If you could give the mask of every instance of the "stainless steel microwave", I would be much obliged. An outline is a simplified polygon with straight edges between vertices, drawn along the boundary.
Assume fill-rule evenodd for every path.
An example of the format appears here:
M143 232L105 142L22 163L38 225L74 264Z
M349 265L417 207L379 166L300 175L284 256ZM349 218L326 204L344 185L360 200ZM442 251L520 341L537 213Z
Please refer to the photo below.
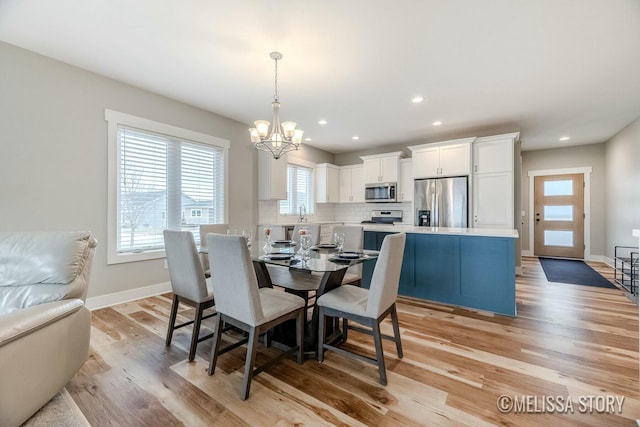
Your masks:
M396 202L397 200L396 193L397 183L376 183L374 184L365 184L365 202Z

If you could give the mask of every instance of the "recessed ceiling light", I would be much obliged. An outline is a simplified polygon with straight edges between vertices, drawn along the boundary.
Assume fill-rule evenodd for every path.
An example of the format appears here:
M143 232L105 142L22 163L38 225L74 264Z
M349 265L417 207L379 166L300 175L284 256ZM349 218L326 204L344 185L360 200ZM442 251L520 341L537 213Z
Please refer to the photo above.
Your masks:
M354 136L353 135L352 140L359 140L359 136Z
M433 121L433 126L438 126L442 125L442 121L435 121L434 123Z
M306 139L305 137L305 141L309 142L313 140L312 139L307 137Z
M558 139L561 141L566 141L570 139L570 137L568 136L563 136Z
M323 119L321 120L320 121L319 119L318 124L322 125L326 125L327 123L327 121Z
M421 96L414 96L416 97L412 98L412 102L415 103L420 103L424 101L424 98Z

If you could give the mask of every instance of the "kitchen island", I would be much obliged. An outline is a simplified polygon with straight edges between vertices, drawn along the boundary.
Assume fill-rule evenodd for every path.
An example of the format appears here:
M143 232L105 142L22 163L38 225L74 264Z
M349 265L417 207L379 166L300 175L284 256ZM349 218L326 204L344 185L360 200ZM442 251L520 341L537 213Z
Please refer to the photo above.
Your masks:
M516 316L515 289L515 239L519 237L517 230L499 229L424 227L400 225L365 225L364 249L380 250L384 237L392 233L403 232L407 234L399 288L400 295L418 298L492 312L512 316ZM373 269L372 263L364 263L362 285L369 286Z

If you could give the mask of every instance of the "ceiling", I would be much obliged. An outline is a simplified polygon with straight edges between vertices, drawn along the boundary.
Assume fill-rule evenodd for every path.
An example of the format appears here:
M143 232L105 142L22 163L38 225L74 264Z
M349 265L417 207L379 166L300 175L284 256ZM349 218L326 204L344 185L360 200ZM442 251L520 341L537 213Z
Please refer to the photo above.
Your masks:
M312 141L304 143L336 153L368 149L376 146L417 141L426 142L520 130L524 150L603 142L640 115L640 1L634 0L403 0L393 2L380 0L240 0L228 1L198 0L182 2L171 0L0 0L0 40L248 124L257 119L270 120L275 66L268 53L277 49L285 56L279 63L279 90L282 120L294 120ZM419 105L410 101L418 94L425 98ZM561 136L570 136L569 141L559 142ZM317 124L323 118L328 125Z

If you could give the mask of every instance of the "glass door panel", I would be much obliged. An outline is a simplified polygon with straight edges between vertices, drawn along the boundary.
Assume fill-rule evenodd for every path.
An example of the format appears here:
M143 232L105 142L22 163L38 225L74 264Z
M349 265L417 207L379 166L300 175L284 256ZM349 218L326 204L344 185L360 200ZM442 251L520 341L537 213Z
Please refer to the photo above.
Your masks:
M573 231L569 230L544 230L544 245L548 246L573 247Z
M544 215L544 221L573 221L573 205L557 206L551 205L547 205L543 207Z

